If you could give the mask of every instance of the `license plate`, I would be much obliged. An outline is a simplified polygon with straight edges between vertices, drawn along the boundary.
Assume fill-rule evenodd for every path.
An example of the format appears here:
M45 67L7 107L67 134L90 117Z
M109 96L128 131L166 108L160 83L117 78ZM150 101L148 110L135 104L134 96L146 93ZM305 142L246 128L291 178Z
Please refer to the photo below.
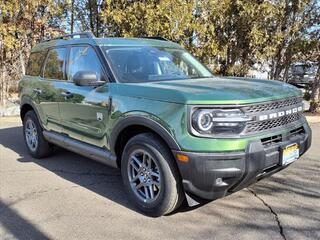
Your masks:
M299 148L298 144L293 144L288 146L287 146L283 149L282 160L282 165L286 165L291 163L293 162L299 158Z

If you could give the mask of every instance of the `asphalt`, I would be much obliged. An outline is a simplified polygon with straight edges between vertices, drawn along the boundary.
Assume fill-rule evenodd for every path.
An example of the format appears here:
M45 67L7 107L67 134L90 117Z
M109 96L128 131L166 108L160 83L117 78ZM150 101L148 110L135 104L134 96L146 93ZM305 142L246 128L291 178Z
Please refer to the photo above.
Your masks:
M320 239L320 144L319 140L320 132L320 123L311 123L313 131L313 144L311 149L299 160L286 169L243 190L231 195L195 209L183 207L173 214L159 218L149 218L137 212L127 198L123 188L119 170L112 169L88 159L62 149L57 149L52 157L41 160L34 159L29 156L23 142L21 124L19 118L0 118L0 239L161 239L280 239Z

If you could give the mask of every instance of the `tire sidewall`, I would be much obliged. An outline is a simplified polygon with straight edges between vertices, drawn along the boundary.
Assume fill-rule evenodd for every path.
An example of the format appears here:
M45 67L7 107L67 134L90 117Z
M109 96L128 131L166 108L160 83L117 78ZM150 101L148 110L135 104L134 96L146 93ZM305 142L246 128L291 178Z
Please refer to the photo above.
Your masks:
M28 111L30 112L27 112L23 120L23 129L24 141L27 148L30 154L34 157L36 157L38 154L39 156L41 146L42 128L41 128L37 118L34 112L32 111ZM27 143L25 131L26 126L26 122L30 119L33 122L36 128L37 132L37 140L38 142L37 147L35 151L32 151L29 147Z
M172 193L177 190L172 188L172 173L169 165L167 161L160 151L157 148L152 141L147 142L145 141L137 141L137 139L133 139L132 141L130 140L126 146L122 155L122 165L121 169L123 181L128 193L130 198L135 204L138 208L152 216L158 216L163 214L168 207L170 203L170 197ZM132 152L138 149L142 149L148 152L159 167L161 183L161 187L160 194L156 200L150 203L146 203L137 197L131 188L128 176L128 172L127 170L129 158Z

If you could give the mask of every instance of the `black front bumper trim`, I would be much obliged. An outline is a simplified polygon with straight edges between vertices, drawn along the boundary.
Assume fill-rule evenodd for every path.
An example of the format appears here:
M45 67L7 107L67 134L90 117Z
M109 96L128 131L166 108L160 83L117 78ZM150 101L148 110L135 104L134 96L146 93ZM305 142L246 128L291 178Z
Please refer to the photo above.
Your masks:
M182 177L184 189L186 192L201 198L210 200L217 199L244 188L257 181L283 169L287 166L281 166L281 156L282 148L288 145L295 143L299 144L300 156L307 151L311 144L311 131L309 126L305 123L304 128L305 130L303 134L287 137L284 135L282 141L267 147L264 146L261 141L254 141L249 143L245 151L241 152L207 153L202 153L178 151L173 151L174 155L181 154L188 156L189 160L187 163L176 160Z

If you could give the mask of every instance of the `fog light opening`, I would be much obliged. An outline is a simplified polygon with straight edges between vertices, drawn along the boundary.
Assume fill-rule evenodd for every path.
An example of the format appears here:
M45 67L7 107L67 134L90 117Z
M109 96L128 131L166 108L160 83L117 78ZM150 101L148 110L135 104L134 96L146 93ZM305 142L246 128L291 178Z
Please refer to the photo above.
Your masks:
M228 185L228 184L224 182L222 178L216 178L215 183L216 186L224 186Z

